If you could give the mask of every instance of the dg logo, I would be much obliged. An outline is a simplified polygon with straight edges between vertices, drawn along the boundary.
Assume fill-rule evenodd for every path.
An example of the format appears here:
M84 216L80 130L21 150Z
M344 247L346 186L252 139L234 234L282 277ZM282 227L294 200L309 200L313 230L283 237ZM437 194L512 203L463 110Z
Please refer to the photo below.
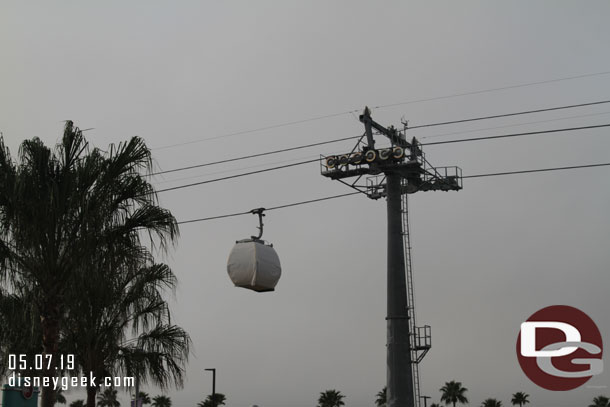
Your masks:
M517 342L517 355L520 366L529 379L539 386L551 391L565 391L574 389L583 385L595 375L602 373L603 369L603 344L599 329L590 317L580 310L569 306L557 305L542 309L530 316L526 322L522 323Z

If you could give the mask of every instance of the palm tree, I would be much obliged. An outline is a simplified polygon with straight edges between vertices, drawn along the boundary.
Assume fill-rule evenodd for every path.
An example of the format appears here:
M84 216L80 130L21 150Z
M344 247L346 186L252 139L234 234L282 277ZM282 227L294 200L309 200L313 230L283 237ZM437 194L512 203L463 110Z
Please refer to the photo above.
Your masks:
M339 407L345 405L343 400L345 397L341 392L334 390L328 390L321 392L318 401L318 407Z
M180 386L183 381L184 365L187 359L190 345L190 338L182 328L171 324L168 304L163 298L163 289L175 287L175 277L167 265L154 264L140 268L131 266L131 259L114 259L107 266L104 259L100 258L98 265L92 268L86 280L81 283L82 294L72 300L65 328L65 341L76 356L85 372L92 372L95 377L114 376L137 377L142 384L151 381L164 389L171 383ZM90 385L87 389L87 406L92 407L98 388ZM128 333L136 335L127 337ZM107 254L106 259L113 257Z
M488 398L490 399L486 399L482 404L481 407L501 407L502 405L501 401L495 400L497 399Z
M138 398L141 399L141 403L142 405L151 404L151 399L148 393L140 391L138 395Z
M69 407L85 407L85 402L81 398L70 403Z
M375 403L377 407L385 407L387 402L387 399L386 395L387 391L387 386L384 386L384 387L381 391L376 394L376 398Z
M197 406L202 407L217 407L223 405L225 405L226 400L226 396L224 394L220 393L215 393L214 396L210 395L209 394L205 400L198 403Z
M172 403L170 397L165 396L161 395L158 395L152 398L152 407L171 407Z
M68 402L63 394L63 391L60 387L56 392L56 402L61 404L65 404Z
M513 394L511 402L513 405L517 405L517 404L521 407L525 404L529 403L529 395L523 392L518 392L514 394Z
M451 381L446 383L440 390L442 394L441 401L444 401L446 405L453 404L453 407L455 407L457 403L464 404L468 403L468 399L465 395L467 389L463 387L461 382Z
M610 399L605 396L601 395L599 396L594 398L593 400L593 404L590 404L589 407L610 407Z
M106 388L103 392L98 395L98 399L97 406L100 407L120 407L120 403L117 399L117 390L110 388Z
M16 287L10 292L0 285L0 327L10 327L10 329L0 329L0 358L7 361L10 355L27 355L28 366L34 366L33 355L42 353L41 342L40 318L37 310L28 305L34 300L23 288ZM0 363L0 377L2 377L7 373L8 363ZM31 375L31 370L27 375Z
M70 310L67 304L85 290L80 290L84 276L101 256L97 251L101 248L104 253L111 255L107 262L114 262L120 258L130 257L133 267L139 252L141 263L151 258L150 250L142 250L141 236L148 235L163 249L178 236L176 221L169 212L157 206L153 187L138 171L151 169L150 151L141 139L135 137L117 147L111 146L109 153L90 148L79 129L69 120L65 126L63 139L53 151L36 138L22 142L19 155L20 163L14 163L8 150L0 137L0 266L0 277L12 290L20 291L32 300L29 314L38 318L40 326L40 346L43 354L58 354L61 334ZM43 387L41 407L53 407L56 395L51 387ZM47 377L54 377L57 373L53 366L41 373ZM169 373L167 379L176 375Z

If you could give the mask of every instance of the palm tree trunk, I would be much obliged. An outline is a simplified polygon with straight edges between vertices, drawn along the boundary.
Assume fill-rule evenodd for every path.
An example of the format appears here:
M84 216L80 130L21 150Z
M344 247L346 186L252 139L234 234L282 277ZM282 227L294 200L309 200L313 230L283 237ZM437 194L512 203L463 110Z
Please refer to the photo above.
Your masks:
M87 385L87 394L86 407L95 407L96 402L96 398L97 388L94 386Z
M60 311L56 301L51 300L46 302L44 309L45 313L41 315L42 340L43 344L43 360L46 361L46 355L50 355L52 363L48 369L48 363L44 363L43 370L43 377L49 377L51 381L56 374L54 363L58 357L59 337L59 329ZM41 407L54 407L56 400L56 394L52 386L44 386L42 389L42 394Z

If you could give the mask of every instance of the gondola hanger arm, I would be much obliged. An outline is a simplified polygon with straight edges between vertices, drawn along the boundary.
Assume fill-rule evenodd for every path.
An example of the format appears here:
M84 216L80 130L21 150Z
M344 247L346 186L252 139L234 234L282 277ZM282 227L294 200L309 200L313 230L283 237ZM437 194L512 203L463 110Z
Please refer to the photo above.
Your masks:
M263 229L264 223L263 225L263 220L262 218L266 215L264 214L265 208L260 207L262 208L257 208L250 211L253 215L254 214L258 215L259 221L259 227L258 225L259 232L258 236L252 236L250 237L254 240L260 240L262 237L263 233Z

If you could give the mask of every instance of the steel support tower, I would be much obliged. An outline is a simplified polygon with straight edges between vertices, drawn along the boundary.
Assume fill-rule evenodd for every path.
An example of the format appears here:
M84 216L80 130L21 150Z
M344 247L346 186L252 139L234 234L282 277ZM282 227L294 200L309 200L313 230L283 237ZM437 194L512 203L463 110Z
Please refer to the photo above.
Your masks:
M462 189L461 170L457 167L432 167L426 159L419 142L414 138L410 141L406 140L407 124L403 123L403 130L399 131L391 126L387 128L371 119L370 109L366 108L359 119L364 124L365 132L351 152L335 156L321 157L321 175L339 181L365 194L372 199L387 198L387 348L387 407L419 407L420 403L418 365L431 346L430 326L417 327L415 317L411 251L407 194L423 191L456 191ZM376 148L373 130L389 139L389 146ZM364 176L369 176L364 185L360 183ZM356 177L349 183L344 179Z

